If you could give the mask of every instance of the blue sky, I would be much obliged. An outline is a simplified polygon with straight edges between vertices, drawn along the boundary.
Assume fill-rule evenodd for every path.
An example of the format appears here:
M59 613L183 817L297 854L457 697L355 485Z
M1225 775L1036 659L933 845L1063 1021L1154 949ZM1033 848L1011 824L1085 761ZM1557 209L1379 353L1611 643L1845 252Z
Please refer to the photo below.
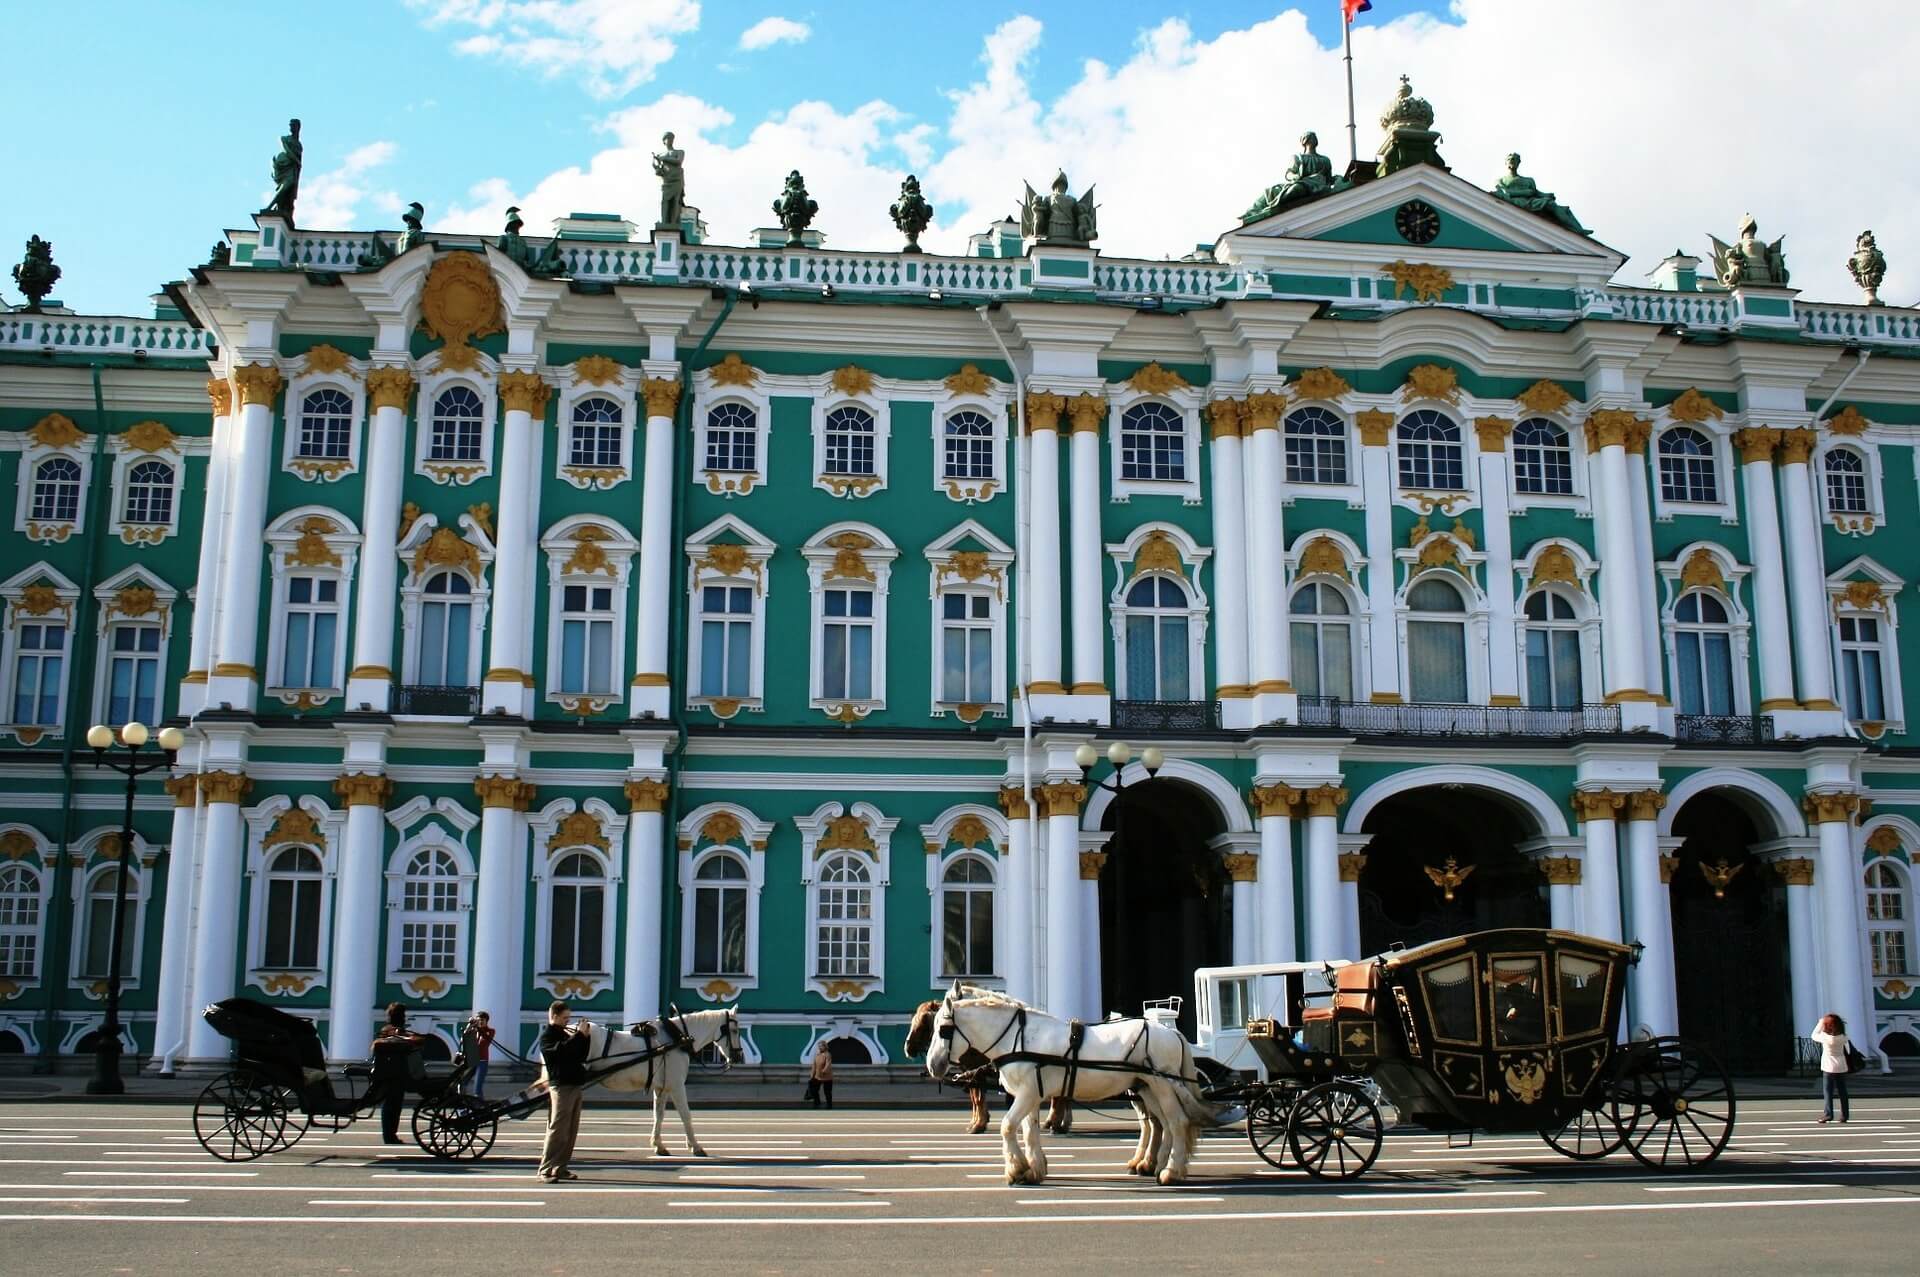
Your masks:
M689 193L720 239L736 243L758 224L787 167L806 171L832 248L895 247L883 210L907 170L919 172L939 212L928 246L950 252L1010 206L1022 179L1044 184L1057 164L1100 189L1104 251L1150 257L1176 254L1233 226L1238 211L1282 170L1303 127L1345 161L1337 0L1179 5L1143 0L919 6L852 0L806 8L706 0L336 0L325 5L90 2L82 5L8 5L10 123L0 127L0 262L11 264L29 233L54 241L62 301L91 313L143 313L148 293L204 257L223 226L246 226L268 188L268 163L288 115L305 120L302 225L396 227L405 201L423 201L429 228L494 231L508 202L526 207L530 231L575 208L652 220L654 184L645 159L666 126L688 151ZM1632 283L1676 243L1697 253L1751 210L1769 236L1786 232L1797 279L1824 298L1852 299L1841 265L1857 230L1871 224L1894 265L1887 295L1902 302L1901 260L1920 252L1920 184L1898 110L1920 52L1920 3L1861 0L1844 25L1816 0L1428 0L1379 0L1355 29L1361 152L1374 149L1379 109L1402 71L1434 102L1454 171L1486 187L1511 148L1607 242L1635 258L1620 278ZM1724 33L1757 21L1776 36L1729 58ZM803 36L742 48L742 33L771 18ZM1836 201L1832 182L1868 171L1877 177ZM1783 155L1821 156L1819 181Z

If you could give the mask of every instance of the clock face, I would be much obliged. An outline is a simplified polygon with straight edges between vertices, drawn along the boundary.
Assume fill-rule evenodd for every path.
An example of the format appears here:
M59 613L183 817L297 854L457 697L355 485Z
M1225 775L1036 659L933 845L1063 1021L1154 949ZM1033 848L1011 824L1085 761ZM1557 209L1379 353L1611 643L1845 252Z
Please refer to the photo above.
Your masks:
M1395 228L1402 238L1413 244L1422 245L1430 243L1438 236L1441 226L1441 216L1435 208L1421 200L1411 200L1399 207L1395 214Z

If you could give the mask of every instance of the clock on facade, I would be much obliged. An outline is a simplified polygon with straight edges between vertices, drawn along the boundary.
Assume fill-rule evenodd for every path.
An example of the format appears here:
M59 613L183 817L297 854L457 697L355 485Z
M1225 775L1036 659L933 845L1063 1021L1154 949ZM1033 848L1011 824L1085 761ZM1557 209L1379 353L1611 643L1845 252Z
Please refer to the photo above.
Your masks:
M1438 236L1441 226L1441 218L1438 210L1422 200L1409 200L1396 210L1394 221L1395 227L1401 237L1411 243L1421 245L1430 243Z

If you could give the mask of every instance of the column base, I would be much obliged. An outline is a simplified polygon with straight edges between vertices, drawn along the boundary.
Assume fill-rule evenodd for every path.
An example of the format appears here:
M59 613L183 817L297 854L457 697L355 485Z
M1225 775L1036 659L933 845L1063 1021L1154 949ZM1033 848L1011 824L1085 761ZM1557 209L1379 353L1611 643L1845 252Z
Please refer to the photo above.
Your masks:
M656 718L665 719L671 716L671 688L663 682L657 685L647 685L635 684L630 687L629 707L630 717L634 719Z
M1815 708L1804 707L1796 709L1782 709L1769 711L1776 739L1800 738L1843 737L1849 734L1844 711L1838 708Z
M1047 693L1034 693L1028 699L1037 725L1051 719L1057 724L1107 727L1111 725L1111 698L1106 695ZM1021 704L1017 702L1013 708L1013 725L1020 726L1024 721Z
M251 674L216 673L208 677L202 709L248 711L254 708L258 693L258 679Z
M347 711L389 713L392 703L392 685L389 679L374 677L355 677L349 676L344 700Z
M1259 690L1251 701L1253 721L1251 725L1255 727L1278 723L1298 725L1298 694L1289 690Z
M196 681L184 682L179 685L177 700L179 712L183 717L190 720L205 707L208 688L206 677L203 673Z
M522 716L525 697L525 690L517 676L512 681L488 679L482 686L482 715L502 713L514 716Z
M1623 731L1658 733L1671 736L1675 731L1675 711L1671 705L1663 705L1656 701L1648 700L1630 700L1617 702Z

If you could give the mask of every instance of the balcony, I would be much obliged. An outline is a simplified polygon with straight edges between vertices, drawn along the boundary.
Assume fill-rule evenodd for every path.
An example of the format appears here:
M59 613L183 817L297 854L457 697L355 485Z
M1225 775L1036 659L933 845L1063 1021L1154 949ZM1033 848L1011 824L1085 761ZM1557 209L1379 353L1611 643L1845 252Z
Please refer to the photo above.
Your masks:
M392 713L407 715L470 718L481 712L480 688L460 686L412 685L396 687Z
M1771 742L1774 738L1773 724L1770 715L1736 715L1677 714L1675 720L1675 738L1681 742L1704 744L1759 744Z
M1221 725L1217 702L1207 701L1155 701L1115 700L1112 707L1114 729L1159 732L1190 732L1215 730Z
M1621 731L1620 707L1615 704L1588 704L1565 709L1416 703L1384 704L1348 702L1334 698L1303 696L1298 698L1298 726L1330 729L1362 736L1405 736L1451 738L1517 737L1539 739L1563 739Z

